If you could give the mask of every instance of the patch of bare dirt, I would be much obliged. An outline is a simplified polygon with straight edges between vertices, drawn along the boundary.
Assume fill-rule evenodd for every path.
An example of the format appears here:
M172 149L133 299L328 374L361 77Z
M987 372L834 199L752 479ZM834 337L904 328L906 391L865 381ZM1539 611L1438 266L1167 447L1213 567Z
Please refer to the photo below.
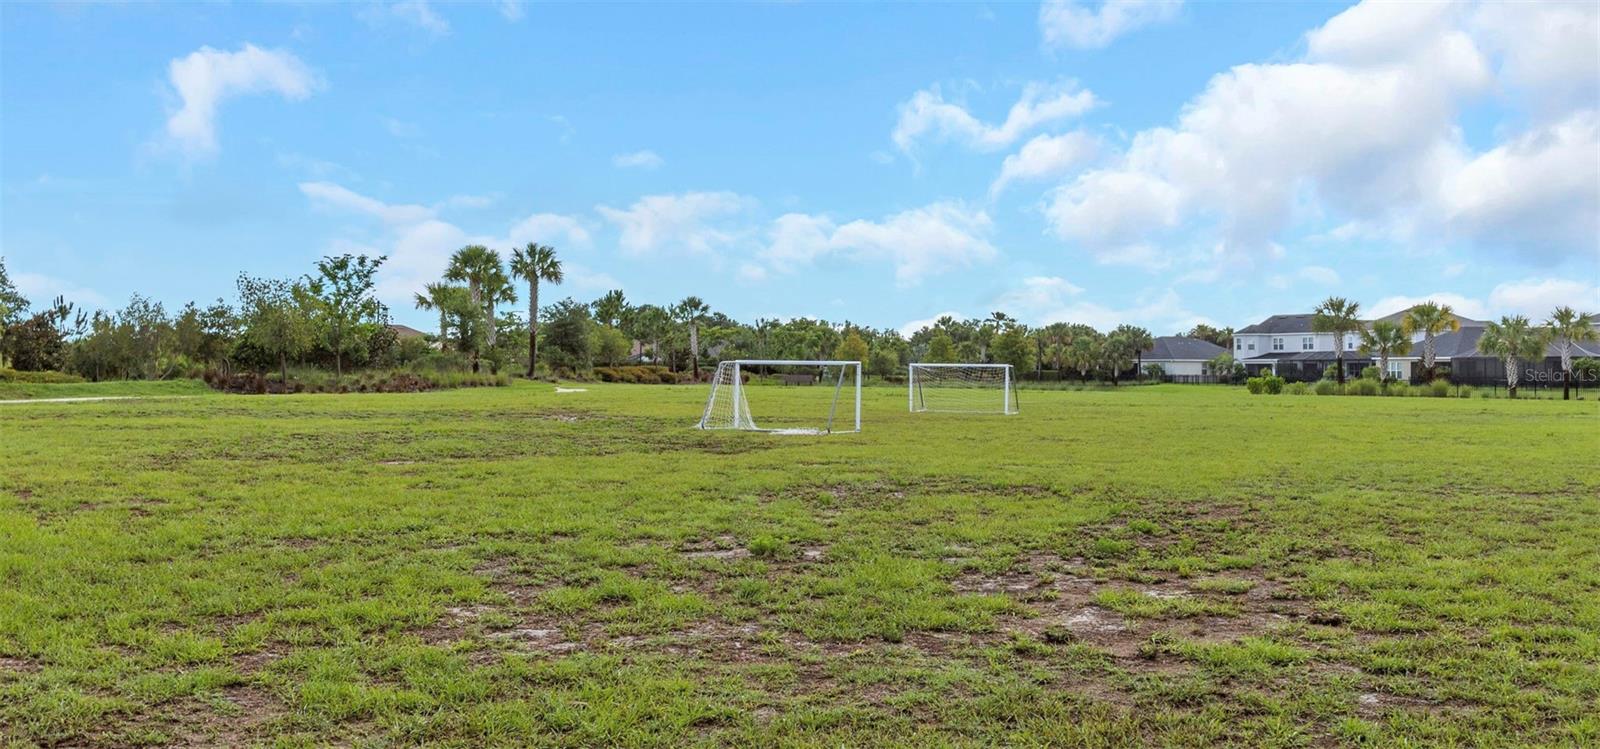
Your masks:
M42 670L42 665L30 659L11 656L0 656L0 681L7 677L13 677L28 674L36 673Z
M729 535L720 535L712 539L687 543L679 552L686 559L714 559L727 560L749 558L752 552L739 544L737 539Z

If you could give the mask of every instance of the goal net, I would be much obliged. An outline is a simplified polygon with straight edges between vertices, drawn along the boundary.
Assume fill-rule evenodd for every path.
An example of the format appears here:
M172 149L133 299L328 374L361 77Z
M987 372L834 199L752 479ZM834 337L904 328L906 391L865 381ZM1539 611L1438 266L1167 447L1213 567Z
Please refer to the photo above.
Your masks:
M733 429L784 434L822 434L860 431L862 374L860 361L734 360L720 362L711 382L711 388L698 429Z
M910 364L908 375L909 403L911 412L991 413L1002 414L1018 414L1019 410L1012 367L1006 364Z

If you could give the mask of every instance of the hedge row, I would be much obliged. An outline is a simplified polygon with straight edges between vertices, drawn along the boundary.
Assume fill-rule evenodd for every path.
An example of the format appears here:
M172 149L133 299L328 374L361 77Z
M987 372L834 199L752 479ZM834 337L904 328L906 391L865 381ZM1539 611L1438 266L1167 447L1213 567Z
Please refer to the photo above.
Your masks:
M1251 394L1384 396L1395 397L1457 397L1457 392L1453 392L1454 385L1444 380L1436 380L1428 384L1414 385L1392 382L1385 385L1375 378L1367 377L1352 379L1343 385L1331 379L1320 380L1313 384L1302 382L1286 383L1283 378L1273 375L1265 375L1246 379L1246 387ZM1469 387L1459 388L1459 397L1472 397L1474 390Z
M638 384L672 384L691 381L692 376L687 374L681 376L666 367L657 365L636 365L632 366L608 367L594 367L593 374L603 382L612 382Z

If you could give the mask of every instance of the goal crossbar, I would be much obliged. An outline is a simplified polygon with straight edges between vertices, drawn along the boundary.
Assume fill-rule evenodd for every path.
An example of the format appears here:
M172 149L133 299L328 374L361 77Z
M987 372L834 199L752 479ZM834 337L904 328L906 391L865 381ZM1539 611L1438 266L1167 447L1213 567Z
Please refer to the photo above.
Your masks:
M1013 415L1020 412L1012 366L1008 364L914 363L908 366L908 404L910 412L995 413Z
M837 432L859 432L861 428L861 404L862 366L860 361L830 360L740 359L720 362L712 380L712 387L697 429L735 429L780 434L829 434ZM829 368L837 369L826 418L821 427L761 427L750 410L744 376L746 367L793 367L818 368L826 375ZM846 372L852 370L854 375L853 393L854 397L853 427L849 429L835 429L839 400L844 391Z

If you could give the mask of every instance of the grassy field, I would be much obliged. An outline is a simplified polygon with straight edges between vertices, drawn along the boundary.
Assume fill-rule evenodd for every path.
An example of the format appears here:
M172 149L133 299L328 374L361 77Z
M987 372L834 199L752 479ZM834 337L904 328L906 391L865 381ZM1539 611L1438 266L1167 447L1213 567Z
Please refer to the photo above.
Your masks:
M683 746L1596 745L1600 740L1600 418L1595 402L1254 397L1237 388L1165 386L1094 392L1023 392L1020 417L907 415L902 390L868 388L863 434L803 438L692 431L706 390L688 386L590 386L579 394L523 382L509 387L403 395L231 396L0 407L0 743L23 745ZM772 389L764 398L813 398L816 388Z
M201 395L214 392L199 380L169 380L165 381L132 381L43 384L0 381L0 400L105 397Z

